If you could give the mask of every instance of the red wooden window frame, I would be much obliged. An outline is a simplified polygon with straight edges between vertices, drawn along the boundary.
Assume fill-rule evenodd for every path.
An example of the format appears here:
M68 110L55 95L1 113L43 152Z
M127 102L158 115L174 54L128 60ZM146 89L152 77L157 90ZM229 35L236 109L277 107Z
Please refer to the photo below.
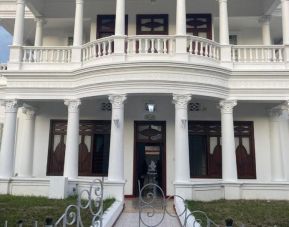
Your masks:
M221 121L189 121L189 135L194 135L205 136L207 141L206 146L206 150L203 151L206 156L206 174L200 175L194 175L191 168L190 172L191 178L222 178L222 169L221 136ZM235 121L234 123L235 139L242 141L244 137L249 139L250 155L248 155L245 148L241 142L240 142L236 149L236 157L237 165L238 179L256 179L256 170L255 153L254 130L254 126L253 122L249 121ZM214 150L213 154L210 154L210 140L211 136L217 138L217 144ZM190 150L190 165L192 165L192 161L194 158Z

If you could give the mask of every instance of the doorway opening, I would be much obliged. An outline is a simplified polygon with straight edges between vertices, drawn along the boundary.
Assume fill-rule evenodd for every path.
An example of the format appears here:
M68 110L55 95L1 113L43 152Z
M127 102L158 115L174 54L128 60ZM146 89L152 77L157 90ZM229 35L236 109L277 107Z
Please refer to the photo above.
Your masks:
M156 184L162 188L165 194L166 192L166 128L166 122L160 121L135 121L135 136L134 140L135 145L134 154L134 170L133 193L134 196L138 196L138 180L140 183L140 187L146 184L151 183Z

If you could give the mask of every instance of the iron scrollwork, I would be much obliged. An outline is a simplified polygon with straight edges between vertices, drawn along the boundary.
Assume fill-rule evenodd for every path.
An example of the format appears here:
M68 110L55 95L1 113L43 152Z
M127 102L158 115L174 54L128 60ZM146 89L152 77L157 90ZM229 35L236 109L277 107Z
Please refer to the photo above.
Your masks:
M139 227L143 225L147 227L156 227L161 225L164 220L166 215L175 218L179 218L183 217L183 223L181 223L181 227L187 227L191 226L196 227L204 226L211 227L220 227L216 223L209 218L205 212L201 211L194 211L190 212L187 206L186 202L181 196L175 195L166 198L164 192L161 187L156 184L150 183L147 184L142 187L140 186L140 182L138 182L139 194ZM168 204L171 199L178 199L182 201L184 205L184 209L179 212L180 213L175 213L171 212L168 208Z
M103 181L99 179L95 179L90 185L89 189L84 189L78 194L77 203L76 205L69 205L66 209L64 213L56 222L54 226L71 226L73 225L77 227L84 227L81 214L81 210L88 210L91 216L91 227L102 227L103 205Z

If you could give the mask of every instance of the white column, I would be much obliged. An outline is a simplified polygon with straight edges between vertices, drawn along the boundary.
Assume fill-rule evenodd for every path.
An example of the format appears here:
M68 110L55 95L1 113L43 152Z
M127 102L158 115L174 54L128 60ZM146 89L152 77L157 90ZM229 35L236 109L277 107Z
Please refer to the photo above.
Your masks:
M25 0L17 0L16 5L17 3L16 9L16 13L14 29L13 42L13 46L22 46L23 44L24 23L25 15Z
M272 43L271 44L271 39L270 24L271 16L267 15L263 16L262 16L259 21L262 27L262 33L263 45L271 45Z
M289 0L281 0L282 8L282 20L283 36L283 44L288 45L289 45Z
M191 95L179 95L175 94L173 97L173 102L175 105L175 182L188 182L190 179L190 172L189 153L188 130L188 111L187 109L188 103L191 99Z
M16 100L6 100L4 101L5 107L5 114L4 131L3 131L1 148L0 157L0 177L8 178L13 176L14 168L14 152L16 127L17 111L18 107L17 102Z
M117 36L121 36L125 35L125 0L116 0L116 12L115 29L115 35Z
M228 17L228 13L227 0L218 0L219 2L219 26L220 44L223 45L229 45L229 34Z
M278 108L275 108L269 111L270 121L270 142L271 162L271 169L272 181L283 181L284 179L283 161L281 145L280 123L280 118L282 114L282 109Z
M84 0L74 0L76 1L75 16L74 34L73 46L77 47L82 45L83 39L83 10Z
M236 100L224 100L220 102L221 114L221 119L222 141L222 172L223 180L226 182L232 182L237 181L237 169L236 156L235 147L234 130L233 113L233 109L237 104Z
M182 36L186 35L186 0L177 0L176 15L176 35L178 35Z
M43 44L43 33L44 19L42 17L38 17L36 18L35 19L36 23L36 27L35 38L34 46L42 46Z
M108 179L111 181L124 181L124 125L124 103L126 99L126 95L111 95L110 94L109 99L112 105L112 113L111 130L110 145L109 164L108 175Z
M64 172L63 176L65 177L72 178L77 178L78 176L78 168L79 146L79 107L81 103L82 102L78 99L74 99L70 100L66 100L64 104L68 106L68 116L67 133L66 146L65 157L64 168Z
M22 177L32 177L33 167L33 163L34 137L35 117L35 110L29 107L24 107L22 111L23 111L24 115L25 115L23 121L23 132L21 140L22 140L21 147L21 161L19 171L19 176Z

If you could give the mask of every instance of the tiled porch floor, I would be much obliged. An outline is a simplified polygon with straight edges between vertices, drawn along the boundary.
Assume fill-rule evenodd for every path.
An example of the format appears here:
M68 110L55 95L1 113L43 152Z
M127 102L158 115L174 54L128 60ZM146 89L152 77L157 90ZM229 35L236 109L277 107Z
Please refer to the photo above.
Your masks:
M138 227L139 225L139 218L138 199L126 199L125 202L125 208L123 212L118 220L115 225L115 227ZM147 213L142 213L142 217L147 226L153 226L157 224L162 219L163 215L161 211L162 210L157 210L154 216L153 217L149 217L148 218ZM178 219L176 218L171 217L167 214L165 214L164 219L159 226L160 227L180 227L180 225ZM174 209L173 206L173 201L174 200L170 201L168 205L168 209L171 214L175 215ZM139 226L143 227L146 225L142 224Z

